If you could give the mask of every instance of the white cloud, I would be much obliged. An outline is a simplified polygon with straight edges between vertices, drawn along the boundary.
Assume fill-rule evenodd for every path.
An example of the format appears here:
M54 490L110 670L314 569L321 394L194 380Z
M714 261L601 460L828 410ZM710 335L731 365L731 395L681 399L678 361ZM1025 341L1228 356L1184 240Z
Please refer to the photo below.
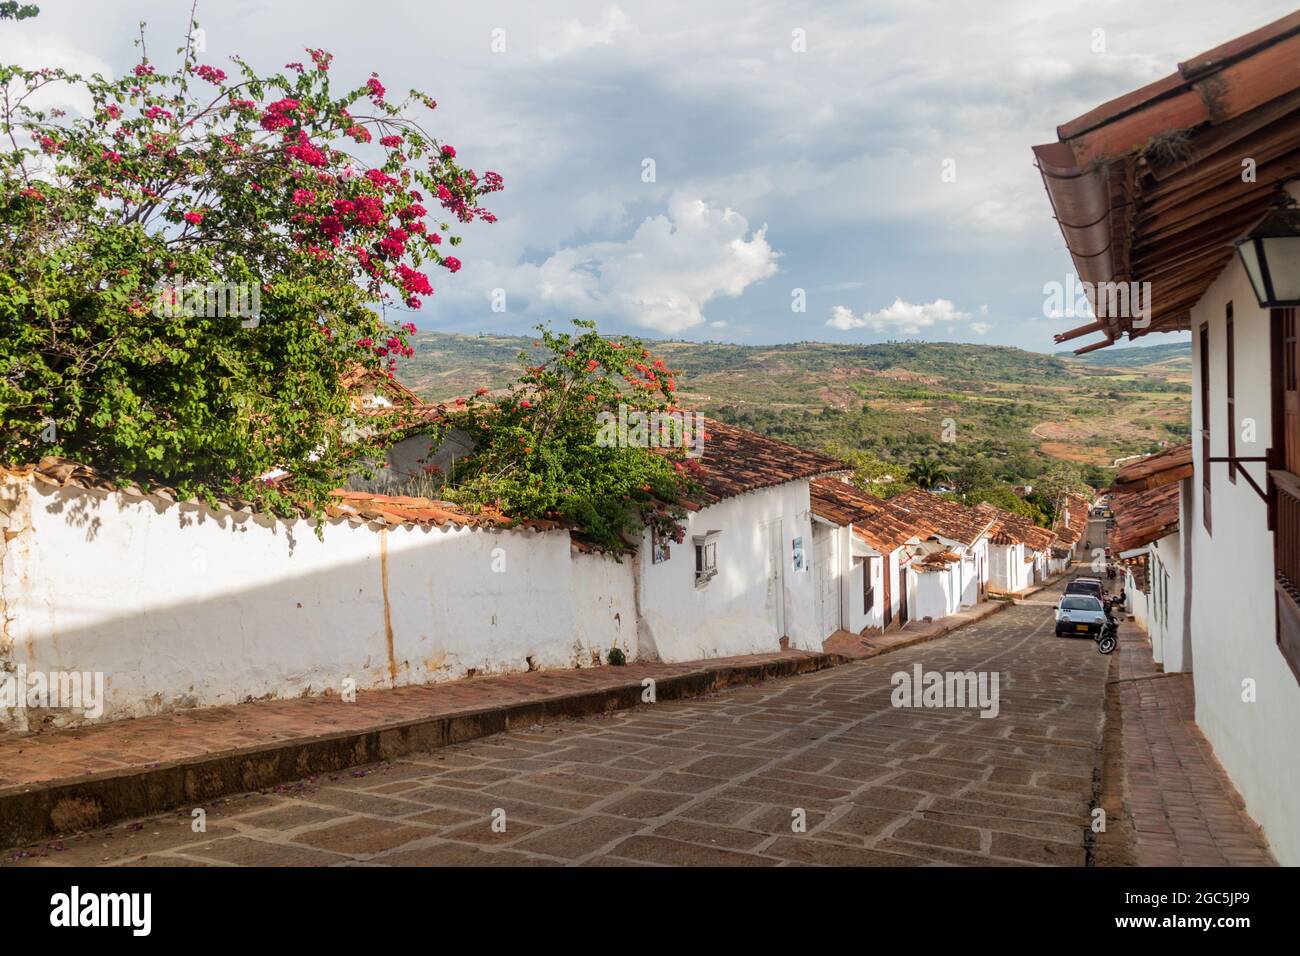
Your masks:
M517 266L502 285L530 300L530 311L560 311L603 317L616 317L663 334L674 334L705 323L704 307L717 297L737 297L753 284L775 274L778 254L768 243L765 226L751 231L747 219L730 208L719 208L699 199L674 199L666 214L646 218L627 241L601 241L560 249L539 265Z
M867 327L876 332L885 333L915 334L941 323L947 324L970 321L974 315L957 309L952 301L945 299L937 299L931 303L915 304L896 298L892 304L884 309L855 316L851 309L843 306L835 306L832 310L832 317L825 325L844 331ZM970 328L978 334L983 334L990 326L986 323L973 323Z
M544 58L555 58L596 46L611 45L617 35L630 29L630 24L626 15L616 5L606 9L598 22L590 26L575 18L564 23L558 47L543 46L540 52Z
M972 322L969 329L976 335L984 335L993 328L992 324L983 322Z

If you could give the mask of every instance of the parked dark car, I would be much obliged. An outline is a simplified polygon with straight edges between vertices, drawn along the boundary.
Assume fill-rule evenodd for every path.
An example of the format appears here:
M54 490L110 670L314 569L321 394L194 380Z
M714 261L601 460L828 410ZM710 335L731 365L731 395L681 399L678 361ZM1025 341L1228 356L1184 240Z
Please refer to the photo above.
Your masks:
M1085 594L1093 596L1100 601L1104 599L1104 589L1100 579L1088 577L1076 577L1068 583L1064 591L1064 595L1077 594Z

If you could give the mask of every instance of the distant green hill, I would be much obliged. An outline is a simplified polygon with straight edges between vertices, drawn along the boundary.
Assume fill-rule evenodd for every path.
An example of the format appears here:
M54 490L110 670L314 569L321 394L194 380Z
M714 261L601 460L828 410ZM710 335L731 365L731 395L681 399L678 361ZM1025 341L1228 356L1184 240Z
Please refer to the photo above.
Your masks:
M1147 346L1110 347L1076 357L1071 353L1061 353L1061 357L1091 365L1113 368L1128 368L1158 365L1191 371L1191 342L1174 342Z
M807 342L765 346L647 340L647 345L678 372L682 403L730 422L807 447L862 449L903 465L929 454L953 469L973 456L986 456L1005 480L1030 483L1055 457L1091 467L1099 484L1116 458L1157 450L1165 443L1187 440L1189 411L1187 376L1168 346L1091 353L1087 359L1110 352L1138 353L1151 364L1134 364L1137 355L1114 364L1030 352L1008 347L952 343L897 342L863 346ZM454 335L424 332L412 338L416 355L399 366L401 381L429 399L444 399L505 386L517 376L517 353L534 349L530 337Z

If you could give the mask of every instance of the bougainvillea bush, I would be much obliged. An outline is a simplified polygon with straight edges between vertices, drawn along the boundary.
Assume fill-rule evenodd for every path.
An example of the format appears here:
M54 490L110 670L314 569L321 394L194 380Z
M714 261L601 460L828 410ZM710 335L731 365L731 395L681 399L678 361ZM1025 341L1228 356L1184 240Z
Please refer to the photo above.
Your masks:
M676 374L634 338L603 338L589 321L574 321L574 335L541 328L540 355L520 354L522 369L518 381L503 393L491 395L486 388L450 403L443 428L464 431L475 443L471 454L456 462L443 490L444 496L469 508L492 503L514 517L552 518L576 524L599 548L622 549L626 534L634 535L648 525L669 540L683 540L681 501L695 492L698 460L687 455L684 430L673 429L671 415L676 409ZM618 417L620 404L626 412L660 413L667 421L654 449L639 443L610 442L601 440L601 412Z
M479 200L503 185L496 173L478 175L420 125L437 104L422 92L393 103L378 76L334 90L330 54L315 49L277 74L261 75L237 57L223 67L203 62L187 46L170 72L145 59L119 79L2 66L0 82L9 91L0 108L0 459L17 464L56 454L98 467L114 477L174 485L184 494L241 496L282 512L305 507L318 514L350 463L376 453L349 425L350 404L341 377L358 365L383 369L410 351L405 311L432 294L438 270L458 271L452 226L493 218ZM225 314L192 290L216 287L254 292L257 316ZM93 103L90 115L69 115L35 106L56 85L60 101ZM258 480L278 468L292 473L290 487Z

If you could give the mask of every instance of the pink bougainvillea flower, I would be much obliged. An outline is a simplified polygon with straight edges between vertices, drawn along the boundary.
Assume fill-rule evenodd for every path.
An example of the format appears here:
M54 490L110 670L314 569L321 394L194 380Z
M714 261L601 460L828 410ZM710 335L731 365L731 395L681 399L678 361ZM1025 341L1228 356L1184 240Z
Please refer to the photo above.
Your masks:
M223 70L207 65L200 65L194 70L195 74L206 81L215 84L219 84L225 81L226 75Z
M190 211L185 213L183 217L186 222L196 225L201 223L204 217L203 213L199 211Z
M446 257L443 261L443 265L450 271L454 273L460 270L462 265L461 261L455 257Z

